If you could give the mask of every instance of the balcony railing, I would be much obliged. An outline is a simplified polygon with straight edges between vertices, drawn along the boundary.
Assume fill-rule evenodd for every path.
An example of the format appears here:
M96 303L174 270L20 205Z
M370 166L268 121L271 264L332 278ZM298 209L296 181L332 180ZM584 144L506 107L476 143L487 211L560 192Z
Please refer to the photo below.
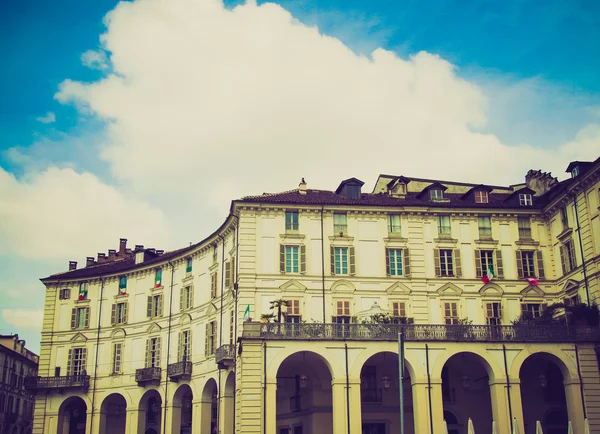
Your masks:
M233 362L235 354L235 346L231 344L224 344L217 349L215 355L215 360L217 364L223 365L229 362Z
M537 325L501 326L479 325L442 325L420 324L311 324L307 323L291 324L248 322L243 325L243 338L253 339L294 340L357 340L380 341L396 341L401 331L406 341L441 341L474 342L595 342L600 341L600 328L587 326Z
M25 378L24 385L27 390L34 391L38 390L59 389L79 388L86 390L89 388L90 382L90 375L76 375L74 376L64 376L42 377L34 377L30 376Z
M137 383L142 384L150 382L160 382L161 378L161 368L157 367L151 367L149 368L145 368L137 369L135 377Z
M189 379L191 375L192 371L192 362L188 361L179 361L181 362L172 363L168 365L167 370L167 374L171 381L177 381L181 379Z

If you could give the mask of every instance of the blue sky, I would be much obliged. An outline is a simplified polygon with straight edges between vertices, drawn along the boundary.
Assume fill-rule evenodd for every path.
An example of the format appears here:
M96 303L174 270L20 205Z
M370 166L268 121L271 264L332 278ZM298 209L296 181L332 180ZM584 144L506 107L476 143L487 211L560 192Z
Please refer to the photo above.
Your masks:
M0 290L0 333L18 331L36 346L39 335L33 327L20 329L14 315L39 315L44 290L37 278L63 269L66 262L113 248L122 235L135 244L155 243L157 248L177 248L212 232L226 215L229 200L247 194L294 188L302 175L316 188L336 188L336 180L359 175L372 183L378 173L403 171L406 175L482 182L517 183L527 167L551 169L560 177L569 158L596 158L600 144L600 2L581 0L509 1L356 1L281 0L274 9L259 1L256 9L234 0L224 2L230 13L217 15L203 7L216 0L157 0L155 5L143 0L118 7L108 28L102 18L118 5L115 0L27 0L1 3L0 22L0 190L0 272L8 276ZM304 159L291 166L282 149L305 148L308 156L312 145L326 163L340 146L361 157L339 166ZM435 165L426 155L412 151L430 145L431 151L469 156L457 164ZM365 142L404 153L397 162L366 157ZM495 157L506 165L496 172L476 169L478 159ZM86 65L81 56L87 52L102 61ZM367 59L373 71L365 73L363 60ZM310 28L316 26L323 37L315 37Z

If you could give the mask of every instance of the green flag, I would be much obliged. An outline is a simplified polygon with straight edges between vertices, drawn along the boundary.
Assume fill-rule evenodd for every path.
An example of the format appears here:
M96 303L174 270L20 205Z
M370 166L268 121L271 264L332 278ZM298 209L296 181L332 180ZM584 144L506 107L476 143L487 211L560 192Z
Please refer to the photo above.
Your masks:
M247 305L247 307L244 313L244 320L247 321L250 319L250 305Z

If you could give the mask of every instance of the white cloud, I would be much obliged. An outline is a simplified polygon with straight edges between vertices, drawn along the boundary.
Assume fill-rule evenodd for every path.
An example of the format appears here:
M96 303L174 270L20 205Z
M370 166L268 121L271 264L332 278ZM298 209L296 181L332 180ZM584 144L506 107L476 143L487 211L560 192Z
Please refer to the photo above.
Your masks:
M52 112L47 112L46 115L38 117L35 119L38 121L45 124L53 123L56 121L56 117L54 113Z
M42 325L43 317L43 309L2 309L2 318L5 323L13 326L16 328L11 332L16 333L24 329L33 330L40 330Z
M84 66L86 66L92 69L104 70L108 69L108 60L105 52L101 50L88 50L81 55L81 60Z

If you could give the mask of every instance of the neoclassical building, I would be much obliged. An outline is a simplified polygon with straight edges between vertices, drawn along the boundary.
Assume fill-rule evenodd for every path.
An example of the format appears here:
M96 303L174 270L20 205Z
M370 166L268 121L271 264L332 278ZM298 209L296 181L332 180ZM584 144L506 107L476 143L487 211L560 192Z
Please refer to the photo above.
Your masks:
M34 430L35 434L141 433L386 434L399 432L402 422L406 433L440 433L445 420L449 434L466 434L469 417L478 433L491 433L494 422L499 433L509 433L515 423L522 434L534 433L536 421L541 421L546 433L566 433L568 420L579 433L587 417L593 432L600 432L600 383L596 347L600 339L599 329L566 317L566 325L512 324L516 319L541 317L547 304L593 304L600 294L600 160L570 163L570 178L562 182L541 171L528 171L524 184L497 186L380 175L371 194L363 191L363 182L354 178L343 181L335 191L310 189L303 180L296 190L235 199L223 224L202 242L169 253L137 245L131 250L123 238L118 248L87 259L84 268L71 261L69 270L42 279L46 292L39 376L27 378L27 387L36 393Z

